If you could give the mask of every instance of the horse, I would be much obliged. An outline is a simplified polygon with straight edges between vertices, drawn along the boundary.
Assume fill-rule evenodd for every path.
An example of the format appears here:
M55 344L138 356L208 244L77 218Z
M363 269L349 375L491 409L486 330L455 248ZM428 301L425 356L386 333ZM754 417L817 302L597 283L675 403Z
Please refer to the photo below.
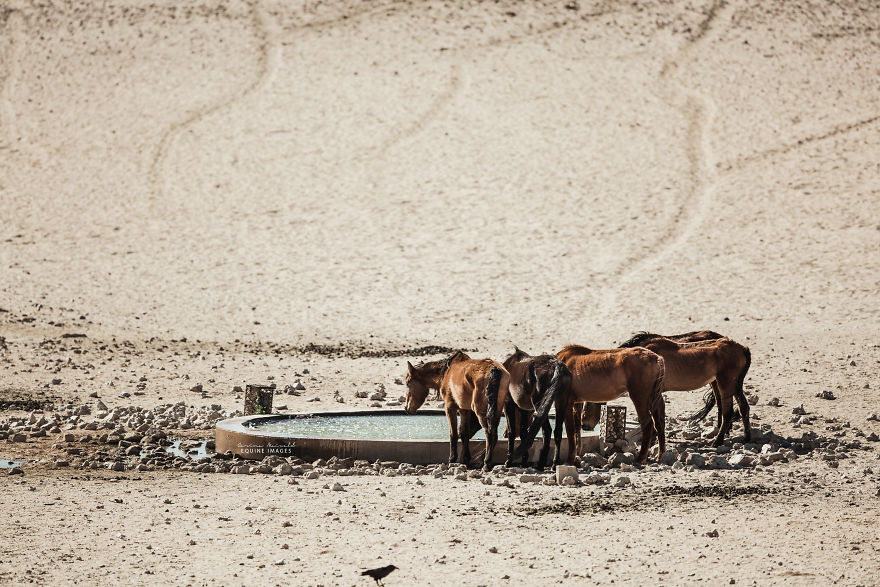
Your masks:
M573 464L575 455L580 454L580 421L576 424L574 404L586 402L608 402L628 393L635 407L642 431L642 444L638 457L639 463L644 463L655 432L659 443L659 455L665 451L665 406L662 394L665 368L663 358L645 348L595 350L579 345L568 345L555 355L567 366L572 375L572 381L568 407L563 411L569 444L568 462Z
M712 330L702 330L673 335L662 335L645 331L638 332L625 342L621 344L619 348L630 348L634 346L643 346L642 343L659 338L664 338L678 342L699 342L727 338L723 335ZM714 380L710 385L711 389L704 398L705 406L687 419L691 420L702 420L716 403L720 395L717 384ZM722 421L722 412L719 402L717 413L717 424L720 428Z
M642 347L650 350L663 357L666 364L665 391L689 391L698 389L707 384L711 384L715 402L706 401L706 406L691 419L698 419L704 417L716 401L719 409L719 429L712 446L720 446L733 424L733 399L737 403L743 422L745 443L751 441L751 432L749 420L749 406L743 390L743 383L751 363L750 349L726 337L690 342L680 342L649 333L639 333L621 345L622 348Z
M654 334L642 332L621 345L636 345L653 351L665 359L667 372L664 384L667 391L689 391L700 388L708 383L712 386L712 395L707 397L706 405L690 419L702 419L717 402L718 408L718 433L711 445L720 446L733 425L733 402L735 398L742 418L745 442L752 440L752 431L749 422L749 404L743 391L743 384L752 362L752 354L748 347L726 337L690 342L680 342Z
M458 461L457 444L460 436L462 443L461 464L469 465L471 460L470 445L472 418L463 413L459 428L458 421L459 412L472 412L486 434L486 447L484 461L484 470L492 470L491 458L497 441L498 424L508 397L510 375L499 362L489 359L472 359L465 353L458 351L445 360L425 363L417 367L408 361L406 381L407 389L405 412L412 414L423 405L430 389L438 389L443 400L450 430L450 444L449 463Z
M544 442L536 465L537 469L544 469L549 455L551 427L549 420L549 412L551 405L555 405L557 416L554 435L556 450L553 465L561 464L561 445L564 409L568 406L568 398L571 382L571 374L566 366L553 355L532 356L515 346L514 352L502 364L510 374L510 393L505 409L508 426L508 452L506 466L511 466L512 462L521 455L523 467L527 465L528 452L539 428L543 430ZM519 450L513 451L518 431L521 439ZM532 403L531 409L518 406Z
M695 342L725 338L722 334L709 330L693 331L675 335L660 335L643 331L636 334L617 348L630 348L636 346L642 346L639 341L645 341L657 338L665 338L679 342ZM582 412L575 414L576 419L581 420L583 427L591 430L599 423L601 412L601 404L593 403L584 403ZM715 395L707 394L706 401L708 407L694 415L691 419L703 419L714 404ZM718 414L718 425L721 426L721 411L719 407Z

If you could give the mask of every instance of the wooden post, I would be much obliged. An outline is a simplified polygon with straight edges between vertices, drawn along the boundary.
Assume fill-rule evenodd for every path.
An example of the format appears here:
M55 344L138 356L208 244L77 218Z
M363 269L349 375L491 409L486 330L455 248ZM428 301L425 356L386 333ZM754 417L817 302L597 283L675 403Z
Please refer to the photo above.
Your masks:
M244 401L244 415L263 414L272 414L273 397L276 386L275 384L267 385L259 385L247 384L246 387Z

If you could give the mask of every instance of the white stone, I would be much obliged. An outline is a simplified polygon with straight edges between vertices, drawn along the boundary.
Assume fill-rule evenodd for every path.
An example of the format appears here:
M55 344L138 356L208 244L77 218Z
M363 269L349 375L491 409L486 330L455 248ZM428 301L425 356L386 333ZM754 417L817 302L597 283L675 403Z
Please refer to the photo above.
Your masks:
M562 484L566 477L572 477L575 483L579 478L578 470L576 467L568 465L556 465L556 479L557 483Z

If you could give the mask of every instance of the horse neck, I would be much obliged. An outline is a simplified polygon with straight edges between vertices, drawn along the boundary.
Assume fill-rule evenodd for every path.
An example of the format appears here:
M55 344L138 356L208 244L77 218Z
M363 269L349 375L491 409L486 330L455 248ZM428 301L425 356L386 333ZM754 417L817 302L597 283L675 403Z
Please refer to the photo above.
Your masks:
M441 368L436 370L432 370L421 374L419 378L421 382L431 389L439 390L445 370Z

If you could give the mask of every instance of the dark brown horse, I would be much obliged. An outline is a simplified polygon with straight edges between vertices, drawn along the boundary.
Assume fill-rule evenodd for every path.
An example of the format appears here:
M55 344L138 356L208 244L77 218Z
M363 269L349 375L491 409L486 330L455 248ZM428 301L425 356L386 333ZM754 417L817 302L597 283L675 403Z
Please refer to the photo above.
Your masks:
M407 361L407 391L405 409L410 414L422 406L430 389L438 389L444 402L450 430L450 448L449 463L457 462L457 444L460 436L462 442L462 464L470 465L471 413L475 414L480 426L484 429L486 437L486 450L484 460L484 469L491 469L491 459L497 440L498 425L507 399L510 376L501 364L490 359L472 359L460 350L444 361L433 361L416 367ZM459 411L462 415L460 428L458 424Z
M544 441L536 466L539 470L545 467L549 456L551 428L549 417L550 407L555 405L557 415L554 435L556 450L554 460L555 465L561 463L561 446L564 411L569 404L569 397L571 382L571 375L566 365L552 355L532 356L516 347L514 353L505 360L504 366L510 374L510 396L505 407L508 425L508 455L506 465L510 467L513 461L521 456L522 466L526 466L530 448L539 428L543 430ZM521 398L520 403L525 403L525 397L531 405L531 410L517 406L514 397ZM522 440L518 450L514 450L517 433Z
M564 410L569 446L569 463L574 463L574 457L580 453L580 422L576 422L573 404L588 402L605 403L628 393L634 405L642 430L642 445L637 459L644 464L655 432L659 442L660 455L665 451L665 406L662 394L665 368L662 357L644 348L595 350L576 345L570 345L558 352L557 357L570 369L572 380L569 407Z
M743 421L745 442L750 441L749 405L743 391L743 383L751 362L750 349L728 338L706 339L695 342L681 342L649 333L639 333L621 346L625 348L640 347L647 348L663 357L666 365L666 373L664 384L664 391L692 391L710 383L720 412L719 429L713 445L718 446L724 442L724 437L731 430L733 419L733 402L735 398ZM700 413L705 416L713 405L708 403Z

